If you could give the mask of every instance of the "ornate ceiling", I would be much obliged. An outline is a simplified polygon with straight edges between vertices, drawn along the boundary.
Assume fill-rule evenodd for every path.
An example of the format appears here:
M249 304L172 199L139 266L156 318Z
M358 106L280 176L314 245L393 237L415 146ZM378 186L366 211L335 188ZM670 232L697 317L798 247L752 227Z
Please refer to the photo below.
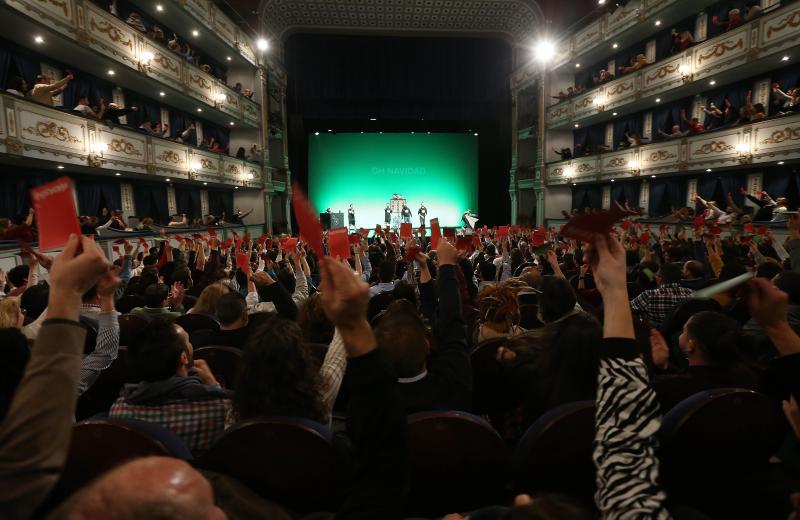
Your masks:
M265 30L282 40L290 31L354 32L369 31L384 33L449 33L462 35L490 34L503 36L515 41L527 39L545 21L542 11L534 0L261 0L258 10L261 14Z

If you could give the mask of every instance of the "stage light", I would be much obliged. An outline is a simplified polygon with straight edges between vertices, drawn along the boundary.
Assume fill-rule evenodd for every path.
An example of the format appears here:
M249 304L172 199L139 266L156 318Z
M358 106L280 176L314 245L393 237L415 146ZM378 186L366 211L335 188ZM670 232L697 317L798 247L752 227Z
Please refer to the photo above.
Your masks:
M199 31L195 30L194 31L193 29L192 34L194 37L198 37L199 35Z
M162 12L163 10L163 6L161 4L157 4L156 7L156 9L158 12Z
M613 182L611 183L615 182L615 179L611 179L610 182Z
M783 57L782 55L781 61L789 61L790 57L788 55L784 55Z
M197 108L197 112L202 112L202 108Z
M432 133L429 131L426 133L429 135Z
M656 20L655 22L655 26L659 26L661 25L661 21L660 20Z
M232 121L230 122L229 123L230 126L234 126L236 124Z
M320 135L320 131L319 133L318 131L314 133L315 136L319 136Z
M781 165L785 164L785 163L784 161L780 161L776 164Z
M166 182L170 182L171 179L170 178L166 178L165 180Z
M714 80L712 80L708 83L712 86L716 84L716 81Z
M64 166L63 165L59 165L58 164L57 169L64 169Z
M576 68L580 68L581 64L580 63L576 63L575 66Z
M330 129L326 130L329 132L332 132L332 130Z
M656 98L655 101L656 103L660 103L661 101L661 99L660 98Z
M44 40L42 36L38 36L37 34L34 39L35 43L40 44L44 42Z
M577 128L579 127L579 123L576 123L575 122L574 127Z
M258 50L262 51L266 51L268 49L269 45L268 41L263 38L259 38L256 43Z
M229 56L227 56L226 59L228 61L232 61L232 58Z
M377 121L377 118L370 118L370 121Z
M208 183L207 182L203 182L203 185L206 186L207 186Z
M121 173L120 172L116 172L115 175L116 176L121 176Z
M619 47L618 43L613 43L612 46L613 49L617 49Z
M160 93L159 91L159 96L163 97L165 96L165 92L161 91Z
M479 133L477 132L476 131L473 135L477 137L478 135L479 137Z
M379 134L383 134L382 130L381 132L380 130Z
M237 190L240 188L237 186L236 186L233 188Z
M142 61L146 62L150 62L154 59L154 55L152 52L146 51L142 53L141 57Z
M651 178L656 178L656 175L651 175Z
M107 74L111 76L115 75L115 71L110 69L107 72Z
M706 171L707 172L712 172L712 169L711 168L707 168Z
M542 62L546 62L550 60L554 57L556 52L555 46L551 41L543 40L536 43L533 50L534 50L535 58Z
M740 153L746 152L749 151L749 146L745 143L739 143L735 146L735 150Z
M613 112L612 115L613 116L617 116L618 114L617 112Z
M572 183L573 186L577 186L577 183Z

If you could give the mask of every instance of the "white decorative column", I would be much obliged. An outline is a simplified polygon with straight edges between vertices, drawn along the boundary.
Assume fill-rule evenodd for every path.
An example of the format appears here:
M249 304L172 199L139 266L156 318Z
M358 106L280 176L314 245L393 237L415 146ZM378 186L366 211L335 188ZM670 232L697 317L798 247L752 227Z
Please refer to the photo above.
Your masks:
M124 91L119 87L114 87L112 90L112 101L121 107L125 107L125 100ZM127 116L120 116L119 120L121 124L126 125L127 123Z
M605 185L602 189L602 209L609 209L611 205L611 185Z
M647 180L643 180L640 189L640 195L638 203L638 206L644 209L644 214L647 214L649 210L649 183Z
M201 213L203 217L209 214L209 198L207 190L201 190L200 197Z
M614 145L613 140L613 132L614 126L613 122L606 123L604 144L609 147L613 149Z
M694 202L694 195L697 191L697 178L693 179L689 179L687 183L686 204L687 207L694 207L695 203Z
M160 121L162 125L162 127L166 125L167 126L169 126L169 122L170 120L169 116L169 112L166 108L162 107L160 109ZM170 134L168 135L172 135L171 132L175 130L175 129L170 128Z
M127 183L120 183L120 190L122 207L120 208L123 212L124 215L135 215L135 203L132 185Z
M749 194L754 194L762 190L763 184L763 173L754 173L752 174L748 174L746 178L746 188Z
M707 98L701 97L695 97L693 101L692 108L692 112L691 117L696 118L702 123L704 119L704 113L703 109L706 105L707 101Z
M656 40L649 40L646 44L646 48L645 53L648 63L654 63L656 60Z
M197 141L197 145L199 145L204 141L203 126L202 121L198 120L195 120L196 137Z
M707 13L703 12L698 15L696 21L694 35L694 40L698 42L703 41L707 38L707 33L708 17Z
M653 137L653 130L652 126L653 118L653 112L645 112L643 119L643 137L652 141Z
M762 103L766 109L768 107L769 101L769 97L771 90L771 78L765 78L755 82L753 90L752 103Z
M173 215L178 213L177 209L176 198L174 187L168 185L167 190L168 214Z
M608 61L606 70L612 73L612 74L616 74L616 70L615 59L614 61L613 59Z

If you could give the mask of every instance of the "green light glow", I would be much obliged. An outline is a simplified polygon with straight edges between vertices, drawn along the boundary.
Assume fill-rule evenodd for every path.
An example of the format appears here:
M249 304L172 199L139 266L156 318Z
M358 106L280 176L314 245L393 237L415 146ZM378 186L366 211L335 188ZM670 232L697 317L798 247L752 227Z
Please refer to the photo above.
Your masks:
M356 216L356 226L368 228L384 223L384 207L394 193L403 195L412 211L412 223L418 226L417 210L422 202L428 208L428 220L438 217L441 226L461 226L461 214L468 208L477 213L477 137L472 134L417 134L403 133L365 134L345 133L341 134L324 133L309 136L309 197L312 205L320 212L328 208L346 215L349 204L353 203Z

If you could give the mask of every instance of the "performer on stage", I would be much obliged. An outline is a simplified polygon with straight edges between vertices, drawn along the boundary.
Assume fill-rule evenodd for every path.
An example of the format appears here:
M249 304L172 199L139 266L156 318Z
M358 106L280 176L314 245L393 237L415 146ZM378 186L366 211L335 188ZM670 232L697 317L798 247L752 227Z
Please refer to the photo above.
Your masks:
M402 218L404 223L410 223L411 221L411 216L412 214L410 208L406 205L404 203L402 210Z
M427 215L427 209L424 204L422 202L418 211L418 214L420 222L420 226L423 227L425 226L426 217Z
M464 222L465 228L470 230L474 229L474 225L479 219L478 215L472 213L470 209L467 209L462 215L462 221Z
M385 224L390 226L391 222L391 208L388 202L385 208Z
M350 228L355 228L355 215L353 205L354 204L350 204L348 210L348 224Z

